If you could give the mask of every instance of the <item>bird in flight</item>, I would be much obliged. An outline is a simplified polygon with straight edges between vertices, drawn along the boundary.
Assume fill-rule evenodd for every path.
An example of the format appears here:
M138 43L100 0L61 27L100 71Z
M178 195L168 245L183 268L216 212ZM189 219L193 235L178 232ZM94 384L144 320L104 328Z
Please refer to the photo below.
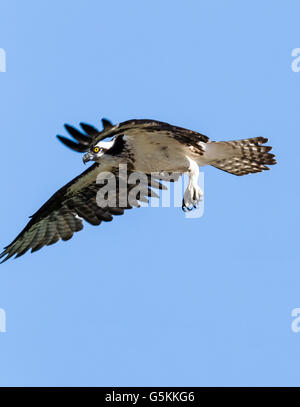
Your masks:
M182 206L183 210L191 210L197 206L203 195L198 183L199 167L209 165L238 176L268 170L268 166L276 163L274 155L270 153L272 147L264 145L268 140L262 137L231 141L210 141L208 137L197 132L155 120L139 119L130 120L114 125L106 119L102 119L103 130L99 131L94 127L85 123L80 123L82 131L66 124L65 128L75 141L62 136L57 136L62 143L73 150L83 153L83 162L94 161L93 165L60 189L33 215L28 223L12 243L5 247L0 256L3 262L13 256L17 257L21 256L30 249L32 253L47 245L52 245L60 239L69 240L73 234L83 228L83 219L94 226L112 220L114 215L121 215L125 210L137 206L151 196L158 196L153 190L166 188L160 181L165 179L166 174L177 174L172 177L176 179L186 172L189 178L188 185L184 193ZM129 202L129 196L135 186L121 178L119 170L120 165L127 165L128 175L138 172L146 175L146 188ZM115 189L109 191L111 199L101 206L96 198L99 187L98 177L108 173L116 177ZM125 191L125 200L121 204L120 194ZM152 178L151 173L160 174Z

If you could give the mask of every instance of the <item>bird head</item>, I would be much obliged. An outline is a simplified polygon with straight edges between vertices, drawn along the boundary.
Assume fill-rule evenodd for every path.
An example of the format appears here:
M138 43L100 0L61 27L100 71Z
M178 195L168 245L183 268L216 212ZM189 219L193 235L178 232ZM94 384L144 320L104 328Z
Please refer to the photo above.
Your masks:
M85 164L90 161L100 161L100 159L105 153L105 152L111 148L113 144L113 140L111 141L105 142L103 141L98 143L89 149L89 150L83 157L83 163Z

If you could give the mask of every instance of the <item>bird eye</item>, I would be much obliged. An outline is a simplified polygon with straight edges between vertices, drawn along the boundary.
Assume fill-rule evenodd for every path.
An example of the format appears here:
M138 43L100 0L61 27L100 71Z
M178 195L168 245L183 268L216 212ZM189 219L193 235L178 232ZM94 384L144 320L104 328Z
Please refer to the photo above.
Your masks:
M97 146L95 147L94 147L93 151L94 153L98 153L100 150L101 149Z

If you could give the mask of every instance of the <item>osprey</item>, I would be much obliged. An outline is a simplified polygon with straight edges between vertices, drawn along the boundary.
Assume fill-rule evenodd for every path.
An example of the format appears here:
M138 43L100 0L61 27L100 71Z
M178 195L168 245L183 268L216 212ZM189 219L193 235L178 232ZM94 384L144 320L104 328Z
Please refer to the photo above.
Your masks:
M182 210L192 210L202 198L202 192L198 185L199 166L211 165L219 169L238 176L270 169L265 165L272 165L276 163L274 155L268 152L273 148L264 145L268 140L262 137L233 141L211 142L208 137L200 133L154 120L130 120L114 125L106 119L102 119L103 130L99 131L91 125L80 123L83 132L67 124L65 128L75 141L62 136L57 136L60 141L71 149L84 154L82 162L94 161L93 165L60 189L32 216L30 221L12 243L5 247L0 256L5 261L15 255L19 257L30 249L32 253L47 245L55 244L59 239L68 240L77 232L83 228L83 219L93 225L98 225L103 221L111 221L114 215L122 215L125 209L129 209L148 199L149 196L158 196L153 190L165 188L160 181L164 179L164 174L176 173L178 177L185 173L189 175L189 182L183 197ZM139 172L147 175L147 189L132 202L120 205L118 195L124 187L118 174L119 165L127 165L128 173ZM118 182L113 193L116 199L114 205L99 206L96 197L99 187L96 182L98 176L105 173L115 174ZM125 181L127 197L134 186ZM153 173L160 174L158 179L149 176Z

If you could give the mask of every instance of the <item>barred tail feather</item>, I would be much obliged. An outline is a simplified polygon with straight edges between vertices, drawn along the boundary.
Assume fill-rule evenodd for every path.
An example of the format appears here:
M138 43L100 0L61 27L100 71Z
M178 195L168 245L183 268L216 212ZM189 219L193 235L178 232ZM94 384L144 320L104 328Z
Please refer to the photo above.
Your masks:
M238 176L254 173L261 172L264 170L270 170L267 166L276 164L275 155L268 152L272 149L272 147L263 145L268 139L261 137L257 137L248 139L224 142L213 142L209 143L208 151L214 159L209 163L213 166L221 170Z

